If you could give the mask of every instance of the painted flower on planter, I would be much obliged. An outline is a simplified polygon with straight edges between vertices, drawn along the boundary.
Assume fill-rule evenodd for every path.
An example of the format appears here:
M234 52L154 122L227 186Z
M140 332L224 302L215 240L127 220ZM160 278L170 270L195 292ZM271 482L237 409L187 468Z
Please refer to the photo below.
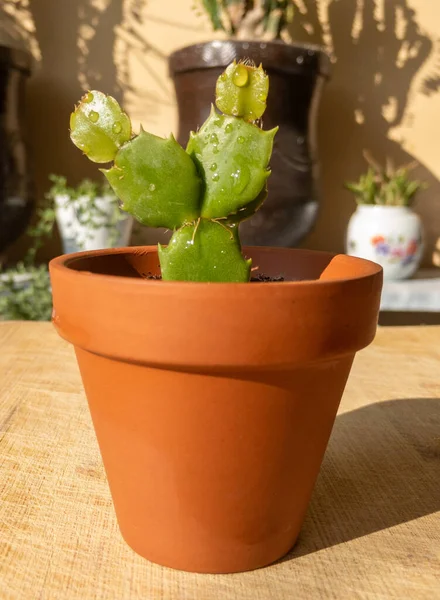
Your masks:
M411 239L407 243L401 235L397 240L390 238L386 238L381 235L376 235L371 238L371 242L378 257L384 257L388 258L388 262L401 262L402 265L407 265L415 259L420 246L420 240Z
M419 245L417 241L415 240L410 240L410 241L407 248L407 254L412 256L415 255L419 247Z

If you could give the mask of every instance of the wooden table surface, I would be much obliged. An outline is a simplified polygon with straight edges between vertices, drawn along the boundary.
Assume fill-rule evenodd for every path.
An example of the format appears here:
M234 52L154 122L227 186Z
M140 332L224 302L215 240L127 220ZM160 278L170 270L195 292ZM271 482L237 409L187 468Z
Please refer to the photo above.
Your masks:
M285 559L265 569L243 574L215 576L188 574L159 567L137 556L122 540L118 530L105 477L72 348L59 338L48 323L0 323L0 600L74 600L112 599L119 600L208 600L421 599L432 600L440 597L440 327L380 328L375 343L356 358L301 537L294 551Z

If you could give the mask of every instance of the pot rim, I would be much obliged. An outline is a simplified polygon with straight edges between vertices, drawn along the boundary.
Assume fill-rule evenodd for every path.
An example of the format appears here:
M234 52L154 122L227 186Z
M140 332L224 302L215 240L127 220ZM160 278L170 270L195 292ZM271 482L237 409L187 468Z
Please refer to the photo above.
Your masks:
M266 54L265 70L269 71L298 72L304 73L308 68L313 67L319 75L329 78L331 63L329 55L322 46L304 43L287 43L277 40L270 41L254 40L243 40L227 39L225 40L210 40L188 45L178 49L171 53L168 60L169 72L172 78L179 73L206 68L225 67L235 58L244 58L249 51L262 52ZM208 48L210 52L210 58L205 57L203 51ZM274 63L274 59L270 56L275 50L278 55ZM299 55L303 59L301 63L297 62ZM282 57L278 56L282 53Z
M182 289L197 286L200 290L214 287L224 292L228 289L241 289L248 286L250 282L237 283L233 282L211 282L171 281L148 279L142 277L136 278L77 270L71 268L74 263L84 258L111 255L130 254L141 255L151 253L157 253L157 245L150 245L146 246L132 246L84 251L61 255L51 260L49 264L50 271L68 271L81 279L95 277L101 280L119 280L121 284L127 284L137 286L155 286L159 285L178 286ZM277 290L294 287L331 285L368 278L378 274L382 271L382 267L378 264L369 260L347 255L316 250L311 250L294 248L246 246L242 248L244 252L255 250L270 253L276 252L281 253L300 253L328 258L329 262L337 257L344 257L348 263L352 263L353 275L342 277L332 275L328 278L259 282L252 282L251 289L266 289L269 285L272 290Z
M384 210L395 209L404 210L414 212L413 208L412 206L402 205L369 204L365 203L359 203L356 208L359 209L386 209Z
M0 66L18 70L30 76L32 69L32 55L27 51L17 47L0 44Z
M53 321L60 335L75 346L96 354L120 360L164 368L209 371L269 369L290 369L294 366L354 353L371 342L375 335L382 283L382 266L369 261L345 255L299 249L258 247L243 249L259 263L261 270L273 275L275 268L302 279L298 281L239 283L217 283L145 280L141 270L157 264L157 246L146 246L82 252L53 259L50 264L54 308ZM81 265L74 268L75 262L92 256ZM119 275L106 275L114 269ZM111 257L102 262L98 257ZM302 342L294 342L299 334Z

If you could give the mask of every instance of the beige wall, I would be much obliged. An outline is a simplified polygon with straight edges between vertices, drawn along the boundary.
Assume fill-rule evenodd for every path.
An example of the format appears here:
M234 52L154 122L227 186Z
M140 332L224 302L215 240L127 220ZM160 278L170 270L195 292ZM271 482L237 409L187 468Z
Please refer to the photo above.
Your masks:
M322 166L322 209L315 229L304 242L305 247L342 251L345 228L354 205L351 195L342 188L344 179L356 178L364 168L362 149L367 148L381 161L388 155L397 163L405 163L415 158L421 163L415 174L429 182L429 189L419 195L416 207L424 219L430 248L440 233L440 66L439 62L440 2L432 0L303 0L291 31L296 40L324 44L334 56L333 75L325 90L319 117L319 144ZM123 101L137 126L141 121L146 129L163 136L176 129L176 112L172 85L167 76L167 54L181 46L213 38L207 18L196 16L191 9L194 0L31 0L36 39L41 55L40 65L29 86L28 113L39 195L47 189L47 175L51 172L64 173L74 182L97 171L69 142L67 129L70 110L84 89L96 87L115 95ZM46 253L52 254L58 251L56 240ZM22 249L22 243L15 247L15 255Z

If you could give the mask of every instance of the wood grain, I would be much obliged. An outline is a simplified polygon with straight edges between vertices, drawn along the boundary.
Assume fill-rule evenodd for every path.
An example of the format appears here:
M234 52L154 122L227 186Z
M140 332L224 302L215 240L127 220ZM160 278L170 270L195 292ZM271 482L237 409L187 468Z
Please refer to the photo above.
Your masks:
M273 566L246 574L212 576L187 574L155 566L136 555L122 540L117 527L104 474L72 348L58 338L50 323L0 323L0 600L96 600L197 600L432 599L440 598L440 327L381 328L373 345L358 355L344 396L334 430L299 543L289 556Z

